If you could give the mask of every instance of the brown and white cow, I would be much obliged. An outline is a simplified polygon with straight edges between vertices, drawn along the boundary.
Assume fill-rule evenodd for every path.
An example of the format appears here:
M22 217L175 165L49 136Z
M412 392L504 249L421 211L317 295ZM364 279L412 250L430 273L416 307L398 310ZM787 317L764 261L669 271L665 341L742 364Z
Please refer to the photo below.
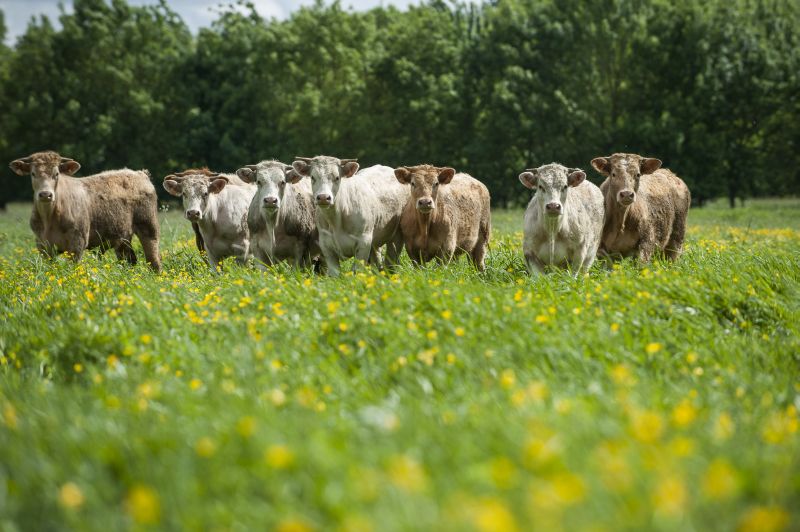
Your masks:
M412 166L394 169L396 179L402 184L410 185L410 197L404 208L401 219L401 230L407 252L412 260L418 263L438 259L446 262L463 253L467 253L478 270L483 271L485 254L491 231L490 200L489 192L485 185L467 174L455 172L453 168L439 168L428 165Z
M644 262L649 262L656 250L662 251L667 259L674 260L680 256L685 236L687 215L691 202L690 191L683 181L669 170L661 168L661 160L626 153L617 153L607 157L598 157L591 161L592 166L607 179L599 187L605 198L605 221L601 243L601 251L612 256L635 257Z
M68 251L77 263L86 249L99 247L104 251L112 247L120 259L125 259L133 265L136 261L136 255L130 243L134 234L139 238L147 261L153 270L160 272L159 239L160 232L157 215L157 198L155 189L146 170L138 171L127 169L113 170L81 178L70 177L82 167L79 163L52 151L44 151L10 162L10 168L19 175L31 175L34 197L34 203L30 223L40 252L50 257Z

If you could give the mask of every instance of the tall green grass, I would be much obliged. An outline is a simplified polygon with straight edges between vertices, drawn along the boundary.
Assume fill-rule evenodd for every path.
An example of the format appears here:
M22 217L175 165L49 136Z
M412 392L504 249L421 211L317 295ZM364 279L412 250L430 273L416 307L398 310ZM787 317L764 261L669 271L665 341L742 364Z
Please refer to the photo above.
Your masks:
M63 259L44 261L35 252L24 206L13 206L0 222L0 529L106 529L149 527L172 529L376 530L693 529L786 530L800 528L800 340L800 203L774 202L731 211L715 208L692 210L686 253L677 263L623 264L576 279L562 272L531 280L525 273L521 253L521 210L493 213L494 236L485 274L476 272L463 260L446 267L412 268L407 260L395 275L366 270L332 279L279 267L265 273L227 263L224 275L211 274L197 253L189 225L175 213L162 214L164 275L118 263L112 255L90 254L77 266Z

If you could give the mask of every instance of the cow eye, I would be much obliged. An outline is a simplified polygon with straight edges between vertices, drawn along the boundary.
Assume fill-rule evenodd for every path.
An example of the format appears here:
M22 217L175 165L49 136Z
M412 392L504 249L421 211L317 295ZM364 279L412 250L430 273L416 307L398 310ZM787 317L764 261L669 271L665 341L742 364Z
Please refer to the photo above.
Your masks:
M564 185L562 188L562 191L566 191L568 189L568 185Z
M433 184L433 188L435 188L439 186L439 183L438 182L434 182Z
M209 195L209 193L208 192L204 192L202 195L203 198L207 198Z

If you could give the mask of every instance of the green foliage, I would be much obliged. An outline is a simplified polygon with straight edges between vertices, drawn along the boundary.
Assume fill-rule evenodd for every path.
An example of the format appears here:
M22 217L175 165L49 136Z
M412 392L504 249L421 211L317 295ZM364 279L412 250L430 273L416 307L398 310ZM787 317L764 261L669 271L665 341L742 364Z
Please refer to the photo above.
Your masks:
M515 177L524 168L553 161L588 169L589 159L616 151L631 151L658 157L686 180L699 204L714 198L796 194L800 185L800 6L789 0L678 1L654 0L500 0L476 4L433 0L403 11L390 7L355 13L322 1L295 11L287 20L265 20L241 0L236 9L223 8L214 23L193 36L164 0L156 6L130 6L124 1L76 0L74 14L61 14L61 29L55 30L46 18L33 22L11 50L0 46L0 99L5 124L0 133L0 160L10 160L40 149L56 149L80 161L87 172L122 166L149 168L156 178L191 165L229 171L262 159L326 154L359 158L363 164L408 165L429 162L469 172L488 184L496 204L520 204L526 196ZM28 197L27 182L14 178L0 193L0 201Z
M797 200L752 204L733 211L718 203L691 213L686 253L678 262L637 266L630 262L576 279L562 272L531 280L523 271L519 210L493 212L495 234L484 274L478 273L463 259L445 268L413 269L406 257L396 276L365 270L332 279L280 268L265 272L229 264L224 275L212 275L197 253L189 224L176 213L162 213L164 273L156 276L143 263L133 267L91 253L77 266L66 260L42 261L26 226L28 209L14 204L0 221L0 527L8 529L119 529L152 526L163 529L374 530L686 529L763 531L797 528L800 462L800 358L800 274L795 265L800 236L800 210Z

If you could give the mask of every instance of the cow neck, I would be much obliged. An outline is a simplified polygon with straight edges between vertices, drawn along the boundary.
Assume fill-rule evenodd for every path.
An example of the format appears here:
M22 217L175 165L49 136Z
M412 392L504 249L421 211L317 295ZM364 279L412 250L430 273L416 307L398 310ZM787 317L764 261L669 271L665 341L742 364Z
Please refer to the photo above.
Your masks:
M273 211L269 211L262 209L262 215L264 218L266 227L268 231L270 239L270 246L274 249L270 250L270 254L273 254L275 251L276 241L275 236L276 228L278 221L279 213L280 209L276 209ZM270 260L274 257L270 256Z
M618 234L623 234L627 228L626 223L639 214L640 211L639 200L634 201L631 205L627 207L620 205L618 201L615 200L616 195L609 194L606 200L606 212L610 213L611 227L617 227Z
M213 233L217 220L219 196L220 193L209 194L208 203L199 224L205 228L207 232Z
M430 228L432 222L436 221L439 210L437 206L428 213L423 213L414 207L416 212L416 218L419 232L422 237L423 242L422 246L426 248L428 244Z
M547 215L543 206L542 208L542 213L545 231L547 235L550 249L550 259L549 261L551 265L554 258L555 244L556 237L566 223L566 206L561 215L557 217L551 217Z
M58 213L63 211L64 206L64 196L67 187L62 186L60 192L54 191L55 201L47 203L38 201L34 197L34 205L37 213L42 221L45 231L48 231L53 219L56 218ZM64 179L60 176L59 181Z

